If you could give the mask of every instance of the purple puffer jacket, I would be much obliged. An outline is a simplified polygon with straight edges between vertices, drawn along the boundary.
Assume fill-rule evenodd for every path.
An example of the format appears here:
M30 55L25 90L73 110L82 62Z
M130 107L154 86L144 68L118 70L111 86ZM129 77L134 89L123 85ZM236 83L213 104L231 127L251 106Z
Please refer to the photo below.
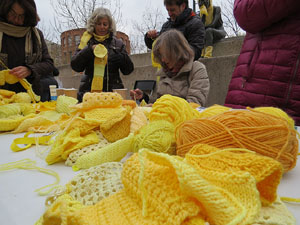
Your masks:
M235 0L234 9L234 15L239 25L247 32L244 41L229 87L225 102L226 107L238 108L266 106L271 106L280 108L293 117L297 125L300 126L300 0Z

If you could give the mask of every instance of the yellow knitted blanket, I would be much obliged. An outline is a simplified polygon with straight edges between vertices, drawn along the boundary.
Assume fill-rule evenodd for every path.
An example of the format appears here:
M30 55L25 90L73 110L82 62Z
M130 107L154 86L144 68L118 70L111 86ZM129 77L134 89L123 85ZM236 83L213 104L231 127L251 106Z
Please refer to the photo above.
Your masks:
M64 218L68 218L68 223L63 224L83 225L106 224L168 224L172 225L181 224L202 224L206 221L212 224L220 225L229 224L253 224L259 216L261 211L261 200L271 203L276 200L276 189L281 177L282 169L281 164L270 158L253 153L243 149L231 149L224 151L217 151L212 147L200 145L189 153L186 159L161 153L154 153L144 148L127 160L124 166L122 174L122 181L124 189L92 206L83 207L76 210L68 210L65 200L59 203L60 209L52 219L50 224L55 225ZM47 220L47 211L43 217Z

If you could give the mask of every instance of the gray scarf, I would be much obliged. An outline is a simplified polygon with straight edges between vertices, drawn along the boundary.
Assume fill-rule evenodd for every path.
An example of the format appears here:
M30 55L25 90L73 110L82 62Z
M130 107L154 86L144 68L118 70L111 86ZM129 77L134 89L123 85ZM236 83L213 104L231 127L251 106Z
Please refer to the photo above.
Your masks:
M42 56L42 50L41 52L42 46L41 39L37 29L34 27L25 27L17 26L3 22L0 22L0 53L2 49L2 42L3 34L5 34L9 36L18 37L24 37L25 35L25 57L26 61L29 58L33 55L32 36L32 30L35 35L38 41L38 43L37 50L38 48L37 54L34 60L33 61L35 62L39 60L41 60Z

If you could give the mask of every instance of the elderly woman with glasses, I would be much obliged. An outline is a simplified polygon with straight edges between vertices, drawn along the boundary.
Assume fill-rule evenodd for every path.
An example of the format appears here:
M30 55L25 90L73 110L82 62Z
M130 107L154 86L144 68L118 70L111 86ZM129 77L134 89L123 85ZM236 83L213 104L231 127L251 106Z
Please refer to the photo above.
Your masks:
M36 95L41 95L41 100L44 101L49 100L43 93L49 96L49 84L58 85L52 74L54 69L53 61L49 54L42 32L36 28L39 18L37 14L36 6L34 0L6 0L0 2L0 70L9 69L11 74L21 79L25 77L27 81L32 84L32 88ZM6 83L0 87L1 89L5 89L17 92L27 92L18 81L16 84L10 84Z

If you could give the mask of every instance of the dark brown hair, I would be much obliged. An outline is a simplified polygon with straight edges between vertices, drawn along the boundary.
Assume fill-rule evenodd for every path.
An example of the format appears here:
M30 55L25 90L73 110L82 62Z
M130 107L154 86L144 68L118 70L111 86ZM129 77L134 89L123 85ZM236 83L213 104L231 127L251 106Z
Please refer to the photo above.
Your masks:
M164 4L165 6L168 5L175 5L179 6L183 4L184 3L186 4L186 8L188 8L189 2L188 4L188 0L164 0Z
M192 58L194 58L194 52L190 46L188 42L184 36L181 32L175 29L171 29L165 32L164 32L157 38L153 47L153 49L154 61L162 65L163 65L162 59L162 55L167 58L174 62L180 62L186 63Z
M3 21L7 22L7 18L8 14L15 3L17 3L24 9L25 13L24 23L23 26L29 26L33 27L37 25L38 21L37 18L38 18L37 14L36 5L34 1L35 0L1 0L0 3L0 15L1 21Z

